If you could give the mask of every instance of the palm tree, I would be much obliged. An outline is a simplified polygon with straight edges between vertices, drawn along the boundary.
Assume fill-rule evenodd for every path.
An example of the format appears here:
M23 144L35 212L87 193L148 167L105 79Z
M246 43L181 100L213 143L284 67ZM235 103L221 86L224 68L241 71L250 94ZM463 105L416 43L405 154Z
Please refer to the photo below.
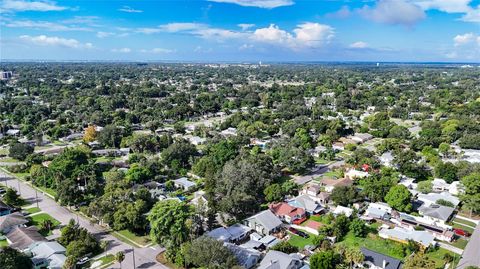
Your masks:
M125 258L125 256L124 252L120 251L116 253L115 257L116 261L120 263L120 268L122 268L122 263Z
M45 219L41 224L41 230L42 230L48 233L49 232L53 229L54 224L53 224L52 220L48 219Z
M364 261L364 256L360 249L354 248L347 248L344 254L345 254L345 259L349 264L352 269L355 264L358 264Z

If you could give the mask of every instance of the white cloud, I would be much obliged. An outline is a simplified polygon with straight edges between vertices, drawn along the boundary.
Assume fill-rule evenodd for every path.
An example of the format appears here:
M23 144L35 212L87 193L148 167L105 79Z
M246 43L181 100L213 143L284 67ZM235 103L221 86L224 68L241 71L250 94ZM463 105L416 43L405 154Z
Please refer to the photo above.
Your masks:
M117 10L120 11L130 13L141 13L144 11L142 10L134 9L128 6L123 6Z
M414 0L411 2L419 6L425 10L434 9L449 13L462 13L466 12L470 10L469 3L473 0Z
M255 24L249 24L243 23L241 24L237 24L238 28L239 27L244 31L249 29L255 26Z
M97 32L96 36L99 38L104 38L115 35L115 33L110 32L106 32L100 31L98 32Z
M0 11L20 12L25 11L59 11L66 10L68 7L58 6L55 2L47 1L34 1L14 0L4 0L0 6Z
M328 18L332 18L343 19L349 17L352 13L352 12L348 6L344 5L338 11L331 13L326 14L327 19Z
M84 48L88 49L93 47L94 46L90 43L82 43L75 39L69 39L58 37L53 37L55 36L50 37L45 35L34 36L24 35L23 35L19 37L22 40L36 45L45 46L55 46L62 47L79 49Z
M164 48L154 48L149 50L145 49L140 50L140 52L145 53L162 54L174 53L177 50L173 50Z
M65 20L63 20L63 23L72 24L83 24L94 25L94 23L100 18L96 16L74 16L73 18Z
M266 28L256 29L253 33L252 39L258 42L268 43L270 44L284 46L294 49L298 49L304 47L319 47L330 41L334 36L333 28L327 25L308 22L299 25L293 30L293 34L281 29L277 26L273 24Z
M446 54L446 58L466 59L471 60L476 60L480 59L480 34L470 32L470 33L456 35L453 39L454 50Z
M251 44L244 44L240 46L239 49L240 50L245 50L252 49L254 46Z
M380 0L372 7L366 6L356 11L365 18L376 22L390 24L398 24L408 26L412 26L419 21L424 19L427 16L421 7L405 0Z
M91 31L92 29L84 27L79 27L66 25L58 23L54 23L46 21L41 21L21 20L14 20L16 21L11 21L4 24L6 27L17 28L23 28L42 29L52 31Z
M229 3L247 7L256 7L270 9L285 6L289 6L294 4L294 1L290 0L210 0L208 1L223 3Z
M118 48L111 49L111 52L118 53L129 53L132 51L130 50L132 49L128 48L124 47L126 48L120 48L116 49Z
M160 30L168 32L177 32L195 30L207 28L207 26L203 24L195 23L169 23L167 24L161 25L159 26Z
M368 48L368 44L367 43L362 41L357 41L359 42L355 42L349 45L349 48L358 49L363 49Z
M475 8L476 9L471 8L460 20L467 22L469 22L480 23L480 5Z
M465 45L470 44L478 39L478 35L477 37L474 33L466 33L464 34L455 36L453 39L454 40L454 44L456 47Z
M248 38L248 34L241 32L224 29L214 28L208 28L204 29L200 29L192 32L192 34L197 35L202 38L205 39L220 41L223 41L227 39L233 39Z

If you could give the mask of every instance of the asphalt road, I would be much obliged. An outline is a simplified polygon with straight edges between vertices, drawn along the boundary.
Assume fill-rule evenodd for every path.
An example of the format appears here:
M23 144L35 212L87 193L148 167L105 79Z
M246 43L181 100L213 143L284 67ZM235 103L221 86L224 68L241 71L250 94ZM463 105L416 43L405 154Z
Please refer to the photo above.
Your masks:
M467 245L464 250L463 254L458 265L457 264L457 269L463 269L469 266L475 266L480 267L480 225L479 223L474 231Z
M161 247L157 246L142 248L135 248L121 241L107 232L100 226L90 224L89 220L75 214L63 207L59 205L53 200L40 192L37 192L39 208L59 221L64 225L68 223L70 219L78 220L80 225L85 228L91 233L95 235L98 239L108 241L109 245L106 252L109 253L114 254L120 251L125 251L125 259L122 264L122 269L148 268L155 269L166 269L169 268L157 262L155 258L158 253L163 250ZM33 203L34 205L36 202L36 195L35 191L32 187L17 179L12 177L0 170L0 182L9 186L17 190L24 199ZM116 263L107 268L120 268L119 264ZM135 265L134 267L133 252L135 257Z

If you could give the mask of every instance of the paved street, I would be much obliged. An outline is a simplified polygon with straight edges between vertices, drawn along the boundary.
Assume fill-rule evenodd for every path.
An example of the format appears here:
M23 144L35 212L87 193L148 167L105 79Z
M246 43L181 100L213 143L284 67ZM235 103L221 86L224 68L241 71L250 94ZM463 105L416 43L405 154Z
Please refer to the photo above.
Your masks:
M463 269L469 266L475 266L480 267L480 225L477 225L475 230L470 239L465 249L464 250L463 254L457 267L457 269Z
M155 257L162 249L158 246L134 249L135 261L135 268L133 262L133 247L119 240L115 237L105 232L103 228L97 225L91 225L88 219L86 219L71 212L65 208L58 205L55 201L39 192L38 191L39 208L59 221L64 225L68 223L70 219L78 220L81 226L85 228L99 239L109 241L109 246L107 252L114 254L120 251L124 251L126 255L121 267L124 269L142 268L163 269L169 268L155 261ZM7 174L0 170L0 182L19 191L23 198L35 204L35 191L33 188L19 180L11 177ZM107 268L120 268L119 264L116 263Z

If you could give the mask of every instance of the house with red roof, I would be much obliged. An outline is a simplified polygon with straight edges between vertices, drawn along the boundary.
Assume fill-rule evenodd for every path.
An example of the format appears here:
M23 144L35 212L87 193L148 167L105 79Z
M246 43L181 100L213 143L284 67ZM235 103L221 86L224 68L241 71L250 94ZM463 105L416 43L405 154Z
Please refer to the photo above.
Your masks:
M279 203L274 203L269 205L269 209L273 212L272 213L282 220L288 223L292 223L296 221L296 220L300 220L306 218L306 214L305 209L292 206L287 203L283 202Z

